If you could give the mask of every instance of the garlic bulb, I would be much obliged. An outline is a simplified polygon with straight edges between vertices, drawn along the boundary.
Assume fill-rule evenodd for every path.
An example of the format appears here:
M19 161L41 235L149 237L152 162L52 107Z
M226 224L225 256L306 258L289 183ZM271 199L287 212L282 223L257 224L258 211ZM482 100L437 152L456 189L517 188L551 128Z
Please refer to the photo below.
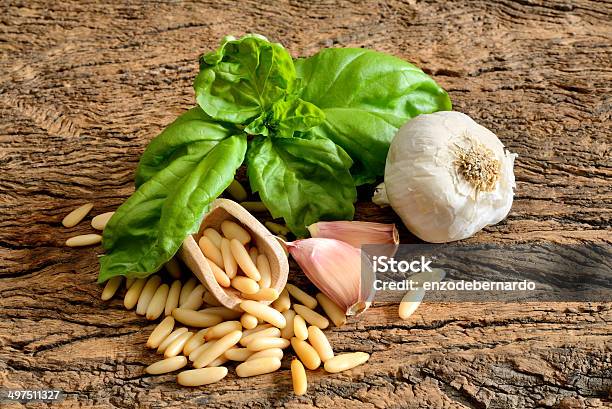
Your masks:
M398 132L391 144L386 163L384 189L379 189L377 200L381 201L381 192L386 193L390 204L410 231L423 240L436 243L460 240L471 236L486 226L498 223L506 217L512 205L515 182L513 166L516 155L508 152L495 134L478 124L465 114L454 111L443 111L430 114L420 115L406 123Z

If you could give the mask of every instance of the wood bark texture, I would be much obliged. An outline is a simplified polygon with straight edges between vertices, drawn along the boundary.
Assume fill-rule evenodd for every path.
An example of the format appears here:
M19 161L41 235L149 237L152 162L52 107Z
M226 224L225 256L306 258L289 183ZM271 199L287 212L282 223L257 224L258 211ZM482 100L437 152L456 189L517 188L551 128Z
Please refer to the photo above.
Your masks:
M257 32L284 44L294 56L308 56L323 47L368 47L395 55L419 65L449 92L455 107L496 132L508 148L519 155L516 162L517 196L507 220L476 235L471 242L537 242L610 244L612 212L611 112L612 56L612 5L609 1L567 0L435 1L229 1L177 2L19 1L11 0L0 3L0 388L63 389L68 396L58 407L205 407L209 408L266 407L307 408L599 408L612 406L612 303L424 303L409 321L398 320L397 306L375 306L359 319L327 332L336 352L361 350L372 354L369 363L345 373L330 375L321 370L309 371L309 393L298 398L292 393L288 354L279 372L241 380L232 372L220 383L193 389L177 386L174 375L146 376L143 368L160 358L143 347L154 325L124 308L120 299L102 303L96 280L101 247L74 249L63 246L67 237L92 232L88 222L94 214L115 210L133 191L133 175L138 159L150 139L195 101L192 86L199 53L215 48L224 35ZM392 211L369 203L370 190L362 189L356 219L401 223ZM73 228L64 228L60 221L70 210L88 201L96 204L88 219ZM294 265L291 280L305 282ZM405 229L400 230L403 241L415 240ZM3 403L3 407L21 407L16 403ZM46 407L41 402L27 407Z

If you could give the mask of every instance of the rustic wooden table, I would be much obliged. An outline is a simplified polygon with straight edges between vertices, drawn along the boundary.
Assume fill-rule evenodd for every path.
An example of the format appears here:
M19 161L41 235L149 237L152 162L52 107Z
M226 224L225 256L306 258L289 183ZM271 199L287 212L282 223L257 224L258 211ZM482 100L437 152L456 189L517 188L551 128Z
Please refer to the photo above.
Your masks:
M0 17L0 388L62 389L68 394L65 406L127 407L270 407L549 408L607 407L612 389L612 303L423 304L410 321L401 322L394 306L371 308L361 319L329 333L336 350L363 350L373 354L368 364L344 374L329 375L320 370L311 373L309 394L299 398L292 395L287 359L279 373L242 380L233 375L210 387L187 389L177 386L173 376L146 376L142 369L157 358L142 347L153 325L123 308L119 300L103 304L96 279L101 248L71 249L62 245L68 236L89 231L88 222L67 230L59 224L66 212L86 201L95 202L95 213L113 210L133 191L132 177L138 158L148 141L194 101L192 86L198 54L215 47L221 36L255 31L282 42L294 55L308 55L325 46L361 46L391 53L418 64L448 90L456 108L497 132L502 141L520 156L516 163L517 195L512 211L505 221L478 234L472 241L587 243L610 243L612 206L611 122L612 4L599 1L369 1L262 2L258 1L151 2L107 5L92 1L47 2L35 0L1 2ZM364 201L358 205L358 219L397 221L393 214Z

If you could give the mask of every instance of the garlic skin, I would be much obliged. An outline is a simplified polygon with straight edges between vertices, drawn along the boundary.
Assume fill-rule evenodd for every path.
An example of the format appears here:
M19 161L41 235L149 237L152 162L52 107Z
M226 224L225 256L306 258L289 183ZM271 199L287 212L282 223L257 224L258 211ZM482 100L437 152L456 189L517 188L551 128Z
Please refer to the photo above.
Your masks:
M516 155L508 152L496 135L464 114L456 111L442 111L431 114L419 115L401 127L393 140L388 154L385 171L385 190L390 204L409 230L424 241L439 243L454 241L468 238L486 226L498 223L506 217L512 205L515 185L513 166Z
M313 284L344 311L346 315L357 315L365 311L370 305L375 293L373 285L374 279L373 269L367 257L362 255L361 250L339 240L324 238L309 238L286 243L289 252ZM362 263L366 268L362 275Z

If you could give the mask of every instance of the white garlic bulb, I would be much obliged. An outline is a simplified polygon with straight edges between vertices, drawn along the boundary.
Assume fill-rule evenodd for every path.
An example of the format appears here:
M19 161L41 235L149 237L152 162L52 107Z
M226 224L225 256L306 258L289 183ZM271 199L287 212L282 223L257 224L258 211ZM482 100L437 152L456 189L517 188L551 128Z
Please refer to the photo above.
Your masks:
M421 115L407 122L397 133L391 145L386 162L384 190L380 189L377 201L381 200L381 193L386 193L389 203L410 231L423 240L436 243L460 240L471 236L486 226L498 223L506 217L512 205L515 183L513 166L516 155L508 152L496 135L464 114L456 111L442 111L431 114Z

